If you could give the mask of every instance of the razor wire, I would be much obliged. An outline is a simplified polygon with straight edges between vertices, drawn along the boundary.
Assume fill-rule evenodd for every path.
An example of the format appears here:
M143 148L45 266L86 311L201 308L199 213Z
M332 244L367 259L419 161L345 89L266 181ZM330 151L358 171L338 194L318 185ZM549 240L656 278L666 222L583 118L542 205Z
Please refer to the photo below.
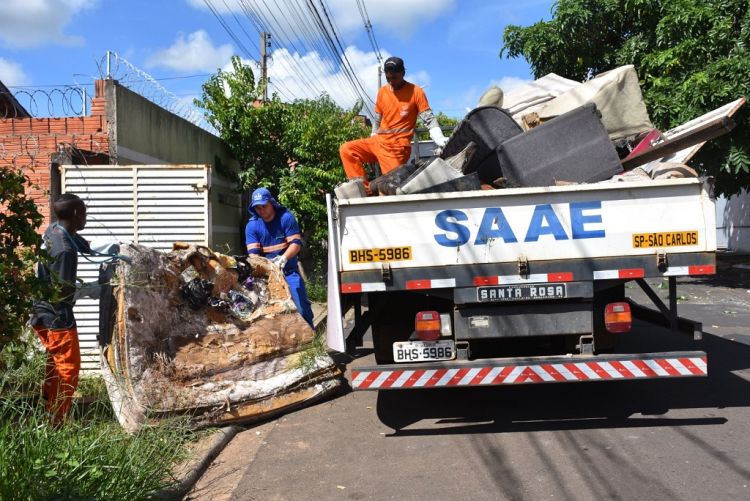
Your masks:
M90 112L95 95L93 82L54 86L12 86L8 89L0 87L0 119L29 118L55 118L85 116ZM193 97L182 98L168 90L149 74L137 67L115 52L109 51L96 63L100 79L113 79L125 87L166 110L217 136L217 131L206 119L203 111L193 104Z
M193 99L181 98L168 90L149 74L137 67L115 52L109 50L97 64L101 79L113 79L123 86L147 99L153 103L201 128L206 131L218 136L218 132L215 127L208 122L203 111L193 104Z
M26 118L30 116L36 118L51 118L85 116L91 108L92 92L86 88L93 87L93 83L83 85L68 85L56 87L52 89L32 86L12 87L14 91L0 90L0 118L5 119Z

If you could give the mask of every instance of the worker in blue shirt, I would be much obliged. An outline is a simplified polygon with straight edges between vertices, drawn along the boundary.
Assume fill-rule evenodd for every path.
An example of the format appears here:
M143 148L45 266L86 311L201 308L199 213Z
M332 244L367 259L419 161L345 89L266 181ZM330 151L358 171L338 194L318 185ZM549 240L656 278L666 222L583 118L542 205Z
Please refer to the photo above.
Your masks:
M269 259L283 271L293 299L298 311L311 327L313 326L313 315L310 302L308 298L304 281L298 271L298 261L297 257L302 247L301 235L298 223L294 215L276 201L269 190L265 188L258 188L253 192L250 204L248 208L251 217L246 226L246 245L248 254L259 254Z

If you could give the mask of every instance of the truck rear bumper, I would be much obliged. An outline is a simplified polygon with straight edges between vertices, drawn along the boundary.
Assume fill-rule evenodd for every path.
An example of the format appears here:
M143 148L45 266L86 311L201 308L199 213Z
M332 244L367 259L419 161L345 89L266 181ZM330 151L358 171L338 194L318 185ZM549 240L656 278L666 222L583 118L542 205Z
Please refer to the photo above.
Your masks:
M454 387L485 386L518 384L630 380L678 377L707 377L707 357L705 352L700 351L659 353L517 358L438 362L414 364L384 365L352 368L351 385L354 390L373 390Z

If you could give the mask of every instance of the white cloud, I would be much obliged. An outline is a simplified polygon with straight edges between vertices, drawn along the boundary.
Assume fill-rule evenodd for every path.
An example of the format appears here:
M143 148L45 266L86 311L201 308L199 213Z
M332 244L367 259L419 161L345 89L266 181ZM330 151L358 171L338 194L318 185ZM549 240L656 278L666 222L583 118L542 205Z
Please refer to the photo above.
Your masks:
M515 77L504 77L499 80L491 81L487 88L494 85L499 87L503 90L505 94L519 87L523 86L532 82L533 80L526 79Z
M23 70L20 64L0 57L0 79L6 86L10 87L14 86L25 85L29 83L29 79Z
M231 43L215 47L207 33L202 29L187 35L180 33L172 46L153 54L146 62L146 67L162 67L182 72L203 71L211 72L227 64L233 53Z
M0 40L9 46L22 48L38 46L48 42L57 43L65 45L79 45L83 43L83 37L65 34L63 31L73 17L81 11L94 6L98 0L1 0L0 5Z
M422 24L428 23L454 7L456 0L378 0L366 2L366 8L369 19L372 24L377 39L378 33L386 31L406 39ZM333 11L336 24L344 34L351 33L364 29L364 23L356 1L348 0L329 0L328 3Z
M351 108L357 101L360 95L364 95L365 105L363 113L373 109L379 86L386 83L384 75L378 76L379 64L375 53L363 51L351 45L344 50L345 56L359 85L352 83L343 68L333 65L330 60L321 58L317 51L301 55L282 49L274 51L269 64L270 90L278 92L282 98L315 98L326 92L337 104L346 109ZM408 80L426 89L429 97L430 75L423 71L407 74ZM382 52L383 59L391 56L386 52ZM254 64L254 70L259 75L259 69Z
M274 50L268 60L269 94L276 92L282 100L288 102L298 99L314 99L326 94L344 109L352 108L358 100L358 95L354 90L343 69L333 64L330 60L322 58L317 52L298 54L285 49ZM346 56L363 89L358 89L360 94L366 94L366 106L363 112L368 108L372 109L378 87L378 63L376 55L372 52L364 52L354 47L348 47L345 51ZM251 67L257 80L260 80L260 68L256 62L243 59L243 63ZM232 71L230 63L221 68L225 71Z
M443 109L448 116L459 118L469 111L476 107L482 94L487 91L490 87L496 86L501 88L505 94L532 81L516 77L504 77L498 80L492 80L482 87L473 85L452 97L445 98L436 109Z
M427 23L454 7L456 0L378 0L366 2L367 13L377 38L379 32L386 31L407 39L421 24ZM208 0L212 7L220 14L234 13L244 17L248 10L262 22L273 23L269 28L289 39L289 34L302 35L314 29L315 24L306 3L301 10L293 5L291 10L286 2L267 2L263 0ZM360 13L358 2L351 0L329 0L325 3L330 7L329 14L332 18L337 31L345 40L347 36L359 33L364 29L364 22ZM208 10L205 0L186 0L191 6ZM318 5L318 11L326 23L328 23ZM302 27L295 23L306 23Z

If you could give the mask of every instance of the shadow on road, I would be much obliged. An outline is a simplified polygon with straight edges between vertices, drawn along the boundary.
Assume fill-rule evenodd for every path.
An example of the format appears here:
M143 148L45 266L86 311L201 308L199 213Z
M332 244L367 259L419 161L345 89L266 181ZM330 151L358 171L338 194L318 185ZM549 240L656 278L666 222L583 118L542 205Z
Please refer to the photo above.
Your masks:
M709 374L707 378L579 383L562 383L478 388L380 391L377 400L378 417L385 425L395 429L391 436L478 433L498 433L518 431L562 430L723 424L727 420L712 409L750 406L750 382L732 372L750 368L750 346L705 334L703 342L693 343L668 333L640 340L640 346L647 351L704 350L708 354ZM664 417L668 410L706 408L705 416L696 418ZM431 420L424 426L418 426L423 420ZM668 342L669 348L664 349L665 337Z
M744 254L735 255L731 254L717 254L716 274L710 275L683 276L677 281L681 284L686 284L699 285L711 287L723 287L735 289L746 289L750 288L750 255Z

